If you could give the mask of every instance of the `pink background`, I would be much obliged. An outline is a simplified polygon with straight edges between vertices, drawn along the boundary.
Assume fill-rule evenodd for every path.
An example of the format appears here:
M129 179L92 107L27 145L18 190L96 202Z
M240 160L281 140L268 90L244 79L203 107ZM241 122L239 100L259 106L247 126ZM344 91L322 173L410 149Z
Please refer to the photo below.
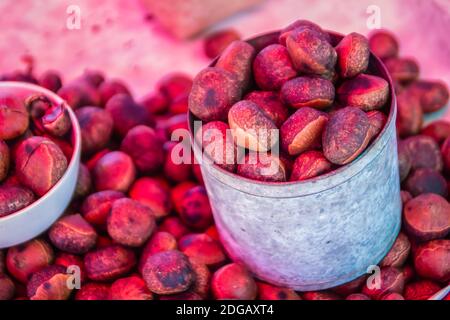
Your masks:
M62 71L65 81L77 76L85 69L101 69L109 76L123 78L131 87L137 97L150 93L159 77L171 71L184 71L193 75L208 63L208 59L203 55L201 38L181 42L174 39L153 20L146 19L147 13L139 0L48 0L44 1L24 0L0 0L0 9L2 16L0 23L0 73L24 67L20 57L29 53L35 57L37 73L50 68ZM392 30L401 38L401 56L415 56L420 62L422 77L442 79L450 85L450 0L276 0L267 0L260 5L220 23L213 28L217 30L231 25L245 37L279 28L298 18L311 19L323 27L345 33L353 31L368 34L366 9L370 5L380 6L382 27ZM81 30L69 30L66 26L67 15L66 10L69 5L78 5L81 10Z

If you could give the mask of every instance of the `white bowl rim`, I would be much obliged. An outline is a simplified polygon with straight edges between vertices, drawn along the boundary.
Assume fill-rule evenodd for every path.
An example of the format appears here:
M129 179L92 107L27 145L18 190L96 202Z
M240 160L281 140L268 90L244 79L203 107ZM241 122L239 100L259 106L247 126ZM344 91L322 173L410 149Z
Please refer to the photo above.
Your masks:
M0 217L0 224L6 221L15 219L15 218L39 207L42 202L49 200L60 186L65 183L68 178L68 172L72 171L79 161L81 154L81 130L75 114L67 102L55 93L47 89L37 85L24 82L12 81L0 81L0 88L24 89L41 93L49 97L53 101L57 103L64 103L67 107L71 120L74 140L75 140L73 152L68 166L64 174L56 184L44 195L28 206L20 210L3 217Z

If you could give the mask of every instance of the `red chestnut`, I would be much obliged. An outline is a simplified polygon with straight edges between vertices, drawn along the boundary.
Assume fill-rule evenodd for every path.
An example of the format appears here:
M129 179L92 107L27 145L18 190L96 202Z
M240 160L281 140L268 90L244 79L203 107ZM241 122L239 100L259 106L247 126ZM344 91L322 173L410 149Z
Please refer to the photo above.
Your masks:
M130 276L132 277L123 278L116 280L111 286L109 293L109 300L153 300L153 295L148 289L144 280L137 276Z
M399 233L399 234L393 245L388 253L379 264L380 267L384 267L388 266L393 267L398 267L396 268L402 267L408 258L411 247L410 243L407 236L403 233Z
M317 147L320 143L323 131L326 126L328 119L328 115L321 111L308 107L302 107L289 117L281 127L280 132L281 145L282 149L290 155L297 155L301 153Z
M21 183L29 188L40 197L48 192L59 180L64 174L68 165L66 157L58 146L48 139L40 137L32 137L21 142L16 151L16 167Z
M54 259L54 254L50 245L42 239L35 239L25 243L8 249L6 260L7 271L15 278L22 283L26 283L31 275L42 268L51 264Z
M246 100L242 100L233 105L229 111L228 116L228 122L236 144L241 147L254 151L269 151L278 141L278 130L274 122L260 109L258 105L253 102Z
M444 166L447 172L450 172L450 137L443 142L441 150L442 155L444 164Z
M285 103L297 109L303 107L313 107L319 109L323 109L332 105L335 95L335 89L333 83L326 79L320 77L302 76L290 80L283 84L281 91L281 97Z
M171 216L166 218L165 218L159 226L159 231L164 231L169 233L173 235L176 239L180 239L183 236L189 233L189 229L184 225L178 217L175 217Z
M146 206L134 200L123 198L115 201L112 205L111 211L107 219L107 227L108 233L115 242L126 246L135 247L141 247L153 232L156 225L154 216L152 210Z
M161 167L164 161L164 155L162 145L155 132L152 128L141 125L135 127L130 130L122 141L121 150L126 153L132 158L134 163L139 171L145 173L154 173Z
M220 55L227 47L231 43L240 39L240 35L236 30L232 29L226 29L211 33L207 36L204 42L204 50L207 57L212 59Z
M370 48L374 55L380 58L380 59L384 59L398 56L399 46L398 42L395 36L391 33L387 31L383 30L377 30L376 32L370 35L369 40L369 44Z
M10 300L14 298L15 292L16 290L14 282L9 278L6 274L0 273L0 301Z
M105 227L106 223L107 217L111 209L113 202L118 199L124 198L125 196L122 192L109 190L94 193L87 197L82 204L81 209L81 213L86 220L93 225L97 227Z
M237 169L237 173L241 176L251 179L255 180L271 182L282 182L287 181L288 175L288 170L286 167L286 163L279 157L274 154L268 153L249 152L245 157L244 160L239 162Z
M86 106L75 111L81 129L82 143L82 149L84 154L89 154L98 151L106 146L110 140L113 128L113 119L110 114L110 113L103 109L98 107Z
M267 283L259 282L258 280L257 284L258 290L258 298L261 300L301 300L300 296L293 290L288 288L280 287L275 286Z
M119 136L124 137L128 131L136 126L141 125L145 125L150 126L153 124L153 120L149 112L143 106L138 104L134 101L132 97L126 94L116 94L107 101L105 108L111 115L113 119L114 125L114 130Z
M0 99L0 140L7 140L14 139L20 136L25 133L29 126L29 116L25 106L23 102L16 98L11 96L2 96Z
M439 110L446 106L449 100L449 91L446 84L442 81L424 80L420 80L411 84L406 90L407 94L414 96L419 102L423 112L428 113L434 112Z
M405 189L410 192L412 196L417 196L424 193L434 193L446 198L448 194L448 189L447 182L443 176L438 172L432 169L426 168L416 169L412 174L411 173L405 182Z
M420 135L416 135L405 140L406 146L411 156L411 165L412 169L428 168L433 169L437 171L442 171L443 167L443 161L441 152L438 144L431 138L427 136Z
M68 268L78 267L80 271L80 278L82 284L86 281L86 272L84 266L84 262L82 257L72 254L61 252L56 255L54 264L56 265L63 266L68 271L72 271Z
M205 156L209 156L210 159L203 158L204 161L212 160L217 165L222 168L231 172L234 172L236 168L236 157L237 151L232 138L230 128L226 123L219 121L212 121L203 125L200 130L197 131L196 136L196 141L202 146Z
M98 70L86 69L83 73L79 79L85 82L91 86L95 88L97 88L105 81L105 77L103 73L102 72Z
M266 47L257 54L253 62L253 75L256 83L260 89L272 91L279 90L285 82L297 76L297 72L294 68L291 58L286 47L277 44L273 44Z
M144 247L141 254L138 268L141 273L145 263L150 256L157 253L165 251L173 250L177 250L177 241L175 237L171 234L163 231L158 231L160 232L155 232L147 242Z
M440 145L449 137L450 137L450 122L446 120L437 120L432 122L423 128L421 132L422 135L430 136L432 138Z
M255 54L255 48L251 45L243 41L238 40L229 44L226 48L221 54L219 58L216 63L215 67L220 68L226 70L230 72L236 76L240 86L245 90L248 86L251 78L252 66L253 61Z
M337 54L335 50L327 40L325 40L322 34L310 28L299 28L293 30L287 37L286 42L286 46L293 63L297 71L308 74L325 74L331 72L335 66L337 59Z
M286 44L286 40L288 36L293 30L307 28L305 29L310 29L318 33L323 40L330 42L330 38L327 32L326 32L319 26L311 21L299 19L293 22L286 27L281 30L280 33L279 39L279 43L285 46Z
M159 300L163 301L166 300L182 300L186 301L195 300L203 300L203 297L202 297L198 294L194 292L189 290L181 293L168 295L163 295L159 297Z
M235 103L240 99L242 92L242 88L239 87L239 82L235 75L228 71L218 68L206 68L199 73L195 78L189 98L189 110L202 121L223 120L227 118L228 111L234 103Z
M131 186L129 194L132 199L150 208L155 218L159 219L166 216L171 212L172 206L170 199L169 189L159 180L155 178L147 177L143 177L135 181L135 183Z
M98 90L101 98L102 105L106 104L110 98L117 94L126 94L130 95L130 91L129 90L125 84L119 80L106 80L101 83Z
M114 151L106 154L98 160L93 171L93 176L95 183L96 191L113 190L124 192L126 192L134 181L136 176L136 171L135 166L130 156L120 151Z
M164 295L177 293L185 291L192 285L195 280L195 274L187 256L176 250L171 250L158 253L150 256L144 264L143 272L143 277L146 282L149 289L155 293Z
M288 118L289 114L288 108L284 105L280 98L278 93L271 91L252 91L245 96L245 100L251 101L257 104L266 115L274 122L277 127L280 127L284 122Z
M82 286L80 290L76 293L75 300L109 300L110 290L110 286L109 284L97 283L91 282L93 283L88 283Z
M257 295L257 286L255 281L245 267L240 264L232 263L222 267L214 273L211 284L213 296L217 299L226 300L254 300Z
M113 245L103 248L97 249L86 254L84 260L85 267L88 278L95 281L107 281L114 280L130 272L136 263L136 258L134 252L119 245Z
M162 114L166 112L169 106L169 100L162 92L158 91L156 92L151 94L140 101L140 104L146 108L150 113L155 115L158 114Z
M396 123L397 130L398 134L402 137L406 137L418 134L421 128L423 120L423 113L418 100L413 97L406 92L401 92L397 97L397 104L398 108Z
M4 273L5 271L5 255L4 251L0 250L0 273Z
M69 253L82 254L94 247L97 239L97 234L91 225L79 214L65 216L57 221L51 228L49 232L49 236L51 241L54 246L61 250Z
M313 292L307 292L303 293L303 298L306 300L327 300L325 301L332 300L340 300L342 299L340 296L333 292L325 291L315 291Z
M415 59L411 58L400 58L396 57L394 58L390 58L384 61L384 63L391 77L394 81L402 84L409 83L415 80L419 77L419 66Z
M370 141L372 133L370 122L367 114L358 108L352 107L346 107L335 112L330 118L325 128L322 138L322 140L324 155L330 162L340 165L348 164L359 156L365 149Z
M357 293L361 291L363 284L364 286L367 282L367 276L363 275L349 282L340 285L331 289L334 292L338 294L343 296L347 296L351 294Z
M367 38L360 34L356 33L350 33L343 38L336 47L336 52L338 57L337 66L340 76L344 78L350 78L355 76L366 71L369 63L369 55L370 57L369 44Z
M204 264L210 267L217 267L223 264L226 260L226 256L224 251L220 243L212 238L205 234L190 234L182 237L178 242L179 250L188 256L199 262Z
M385 125L387 121L387 117L386 116L383 112L377 110L373 110L366 113L369 118L369 120L371 127L371 134L372 138L370 139L374 140L382 130Z
M420 280L406 285L404 292L404 296L406 300L427 300L433 295L438 292L441 288L439 285L432 281L428 280Z
M396 268L392 267L383 267L380 272L380 287L376 287L377 283L366 284L363 288L362 294L363 293L374 299L379 300L385 295L393 292L402 294L404 286L404 277L403 273Z
M8 145L4 142L5 141L0 140L0 182L2 182L7 176L9 170L10 162L10 153Z
M189 96L187 93L186 95L178 96L170 103L169 108L169 113L173 115L180 115L178 114L186 115L186 114L189 109Z
M340 102L344 105L358 107L364 111L368 111L380 109L386 104L389 94L388 82L381 77L365 74L360 74L353 78L345 81L337 88L337 95Z
M181 96L188 95L191 90L193 82L190 76L182 73L174 72L176 73L170 73L166 75L159 81L157 85L159 92L165 95L169 102L171 102L178 97Z
M67 285L70 275L66 273L66 270L63 266L53 265L52 266L48 266L34 273L27 284L27 294L30 300L67 300L73 290Z
M101 98L97 89L90 83L84 80L77 80L67 84L63 85L57 92L58 95L65 100L70 107L75 110L84 106L99 106L101 103Z
M181 182L189 180L192 175L193 153L185 155L185 152L191 152L190 146L186 149L186 144L182 142L176 143L171 141L165 143L163 147L165 151L164 174L170 181L177 182Z
M441 240L434 240L421 245L414 251L414 266L419 276L440 282L447 283L450 279L450 240L443 239Z
M201 186L193 188L186 192L182 200L181 204L181 208L180 217L186 224L188 226L192 228L202 230L207 228L213 221L212 212L207 194L205 188Z
M380 299L382 300L405 300L403 296L401 294L393 292L394 293L389 293L385 295Z
M57 71L49 70L43 74L39 77L38 81L39 85L43 87L56 93L61 87L62 85L62 80L60 75Z
M16 187L0 186L0 217L6 216L13 213L18 211L30 205L35 199L33 192L25 188L20 187Z
M450 204L442 197L436 194L429 193L427 194L422 194L407 202L404 208L403 215L404 224L408 233L421 241L426 241L444 237L450 233Z
M83 198L90 194L90 193L92 189L92 181L91 174L89 170L84 164L80 163L78 176L77 183L75 191L74 198Z
M327 160L324 156L322 152L318 151L308 151L299 155L296 159L293 166L292 171L290 178L290 181L300 181L310 179L315 177L326 173L332 170L332 163Z
M192 291L200 296L200 297L205 298L209 295L211 275L211 273L208 268L208 266L202 263L194 258L190 257L189 260L195 275L195 281L190 289Z
M353 293L355 294L351 294L345 298L347 299L345 300L371 300L367 295L360 293Z

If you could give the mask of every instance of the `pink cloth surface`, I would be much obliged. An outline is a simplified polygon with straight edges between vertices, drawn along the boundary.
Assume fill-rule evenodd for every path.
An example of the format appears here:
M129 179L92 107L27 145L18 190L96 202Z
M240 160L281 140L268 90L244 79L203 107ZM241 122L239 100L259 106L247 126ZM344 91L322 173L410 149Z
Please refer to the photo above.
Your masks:
M2 16L0 23L0 73L11 71L23 67L21 58L25 53L34 56L37 75L47 69L60 70L65 80L69 80L77 76L86 69L102 69L108 76L121 78L129 84L134 94L138 97L150 93L159 79L168 72L181 71L194 75L210 61L203 55L202 38L182 42L175 40L150 18L139 0L101 0L96 1L82 0L1 0L0 5ZM422 77L440 79L450 85L450 0L267 0L262 4L217 24L213 29L232 27L238 30L244 38L257 34L278 29L299 18L312 20L326 29L347 33L354 31L367 35L370 31L366 24L368 17L367 8L373 4L380 9L381 27L394 31L401 40L400 55L416 57L420 64ZM68 5L78 5L81 11L81 29L68 30L66 23L69 16L66 12ZM446 114L450 119L450 110Z

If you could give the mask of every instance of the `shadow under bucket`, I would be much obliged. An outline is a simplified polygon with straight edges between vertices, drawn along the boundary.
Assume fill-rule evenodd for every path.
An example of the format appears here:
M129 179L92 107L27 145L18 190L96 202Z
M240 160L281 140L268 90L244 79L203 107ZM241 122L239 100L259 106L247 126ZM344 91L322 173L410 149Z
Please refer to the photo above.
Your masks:
M368 272L368 267L378 264L391 248L399 232L401 221L401 205L395 121L396 115L396 103L392 82L384 66L379 59L371 54L368 71L389 81L390 95L387 105L389 112L387 123L375 141L353 162L334 171L316 178L300 182L270 183L250 180L224 170L208 161L202 161L201 168L216 223L223 245L233 260L245 264L255 276L267 282L301 291L323 290L351 281ZM248 40L258 49L278 41L278 33L274 32ZM201 147L193 140L194 121L198 120L189 112L189 124L194 154L199 162L202 156ZM330 33L335 45L343 36Z

